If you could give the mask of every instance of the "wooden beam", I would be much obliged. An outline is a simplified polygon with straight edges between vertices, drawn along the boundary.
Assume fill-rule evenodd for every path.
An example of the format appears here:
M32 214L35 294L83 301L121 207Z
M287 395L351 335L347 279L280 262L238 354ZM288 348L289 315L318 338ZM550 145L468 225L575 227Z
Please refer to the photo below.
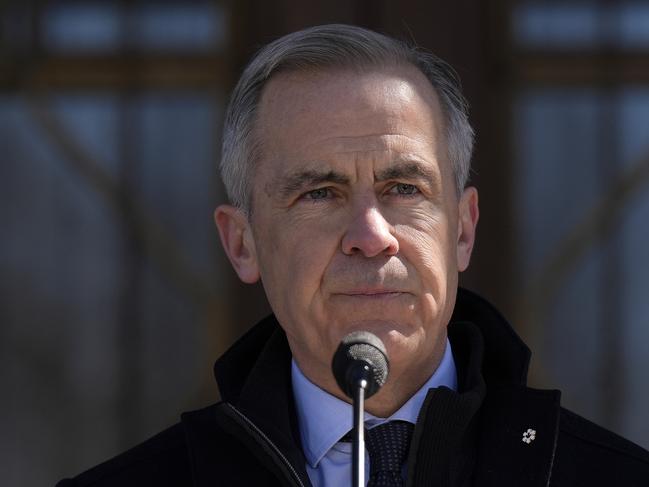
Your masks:
M14 58L0 62L0 90L12 90L27 87L37 89L43 88L60 90L95 89L117 90L132 89L210 89L223 88L226 83L228 70L224 56L220 54L190 55L177 54L160 56L130 54L124 55L117 55L103 56L88 56L32 58Z
M649 52L641 51L621 52L617 51L591 52L566 52L520 51L515 54L512 67L516 81L525 84L576 85L649 84Z

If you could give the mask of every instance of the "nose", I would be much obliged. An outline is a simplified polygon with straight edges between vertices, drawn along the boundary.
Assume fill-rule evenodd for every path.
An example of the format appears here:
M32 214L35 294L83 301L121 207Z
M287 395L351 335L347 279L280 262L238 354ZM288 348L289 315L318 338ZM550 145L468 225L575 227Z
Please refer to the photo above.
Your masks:
M346 231L342 241L342 251L347 255L361 254L366 257L373 257L381 254L390 255L395 255L399 250L399 244L394 234L394 229L384 217L378 208L374 207L366 207L359 211L353 218Z

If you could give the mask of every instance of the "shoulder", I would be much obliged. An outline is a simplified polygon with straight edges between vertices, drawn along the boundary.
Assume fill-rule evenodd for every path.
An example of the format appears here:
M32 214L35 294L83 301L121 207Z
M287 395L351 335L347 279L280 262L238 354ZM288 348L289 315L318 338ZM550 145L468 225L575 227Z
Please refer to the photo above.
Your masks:
M553 473L553 485L613 485L632 486L649 485L649 452L637 445L612 432L605 429L562 407L559 424L559 439L556 450Z
M126 486L156 485L160 486L171 485L186 485L191 477L191 471L183 427L180 423L167 429L129 450L83 473L72 479L61 480L56 487L91 486L95 487L106 486Z
M129 450L73 478L62 480L56 487L126 487L148 485L160 487L184 485L191 485L196 482L207 485L231 485L240 477L240 473L250 466L250 456L247 444L237 436L242 432L227 428L230 424L222 411L224 403L218 403L196 411L186 412L181 415L181 422L167 429ZM257 479L261 474L250 471L251 478ZM262 485L252 481L249 485Z

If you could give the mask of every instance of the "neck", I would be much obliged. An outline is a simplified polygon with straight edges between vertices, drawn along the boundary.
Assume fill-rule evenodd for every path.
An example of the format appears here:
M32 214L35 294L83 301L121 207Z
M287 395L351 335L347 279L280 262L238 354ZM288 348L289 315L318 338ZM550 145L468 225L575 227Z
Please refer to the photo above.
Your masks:
M393 414L398 410L428 381L439 365L441 357L437 360L432 362L426 367L421 367L416 371L407 371L391 370L391 376L381 390L365 402L365 410L375 416L382 418L387 418Z

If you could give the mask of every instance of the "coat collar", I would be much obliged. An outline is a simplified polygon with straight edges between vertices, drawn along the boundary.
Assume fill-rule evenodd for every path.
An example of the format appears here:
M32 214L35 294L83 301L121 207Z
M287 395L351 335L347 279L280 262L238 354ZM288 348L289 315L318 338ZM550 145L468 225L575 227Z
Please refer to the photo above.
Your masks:
M449 334L453 342L453 334L465 334L465 342L470 334L474 350L476 337L471 331L474 326L464 326L462 322L477 326L484 351L482 360L481 375L487 385L485 397L481 407L478 441L479 454L474 476L480 486L524 485L532 487L545 487L549 485L555 456L559 429L560 401L560 392L555 390L538 390L527 387L526 383L531 352L500 313L488 302L472 292L460 289L457 302L449 329ZM474 367L470 362L476 360L475 353L467 357L456 357L456 362L465 369L469 381L475 384ZM523 438L533 438L528 442Z
M255 327L240 341L246 350L245 357L249 360L241 361L240 350L231 350L215 364L215 374L222 379L219 383L221 395L224 402L232 405L266 435L271 442L280 450L294 468L304 485L310 485L306 468L306 460L301 445L297 415L294 404L291 380L291 354L286 337L273 316L265 319Z
M451 320L451 327L453 322L470 322L475 324L480 330L484 344L484 360L482 366L482 373L487 384L515 384L522 385L526 384L529 364L531 354L530 350L515 332L512 327L499 311L487 301L473 292L459 288L456 303Z

